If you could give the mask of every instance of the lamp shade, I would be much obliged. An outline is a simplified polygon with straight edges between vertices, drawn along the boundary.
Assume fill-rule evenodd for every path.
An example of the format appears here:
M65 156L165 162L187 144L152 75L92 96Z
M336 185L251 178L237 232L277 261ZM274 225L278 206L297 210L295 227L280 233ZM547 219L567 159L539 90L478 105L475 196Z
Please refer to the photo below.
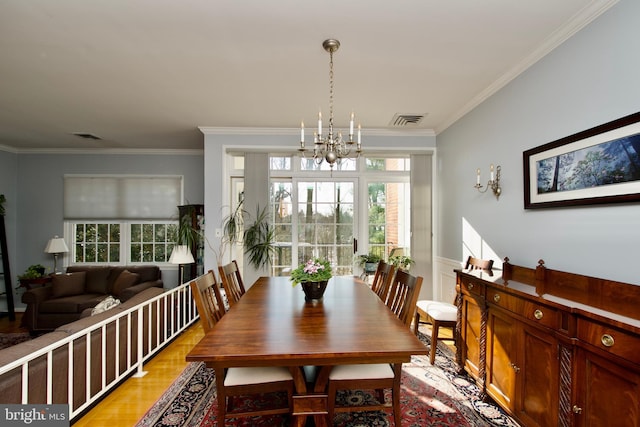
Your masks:
M174 247L174 248L170 257L169 262L173 264L190 264L195 262L195 261L187 245L178 245Z
M57 236L53 237L55 238L50 239L45 249L45 253L51 253L53 254L70 252L66 244L64 239Z

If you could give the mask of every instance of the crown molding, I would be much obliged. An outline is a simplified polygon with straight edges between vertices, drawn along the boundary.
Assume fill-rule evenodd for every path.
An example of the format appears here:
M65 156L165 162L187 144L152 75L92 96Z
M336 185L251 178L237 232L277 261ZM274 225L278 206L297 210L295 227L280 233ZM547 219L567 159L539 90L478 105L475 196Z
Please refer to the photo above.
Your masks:
M445 130L505 86L514 79L586 26L617 3L620 0L593 0L590 4L586 6L572 17L567 22L548 37L544 42L528 55L514 67L500 77L484 90L477 95L460 110L441 123L435 130L436 135Z
M268 136L291 135L300 135L300 128L268 128L246 127L215 127L199 126L198 129L205 135L253 135ZM362 131L363 137L368 136L436 136L434 129L366 129Z
M136 149L116 148L118 149L105 148L89 149L85 148L81 149L69 148L26 148L18 149L0 145L0 151L7 151L16 154L84 154L95 155L99 154L116 155L167 155L171 156L178 155L187 155L202 156L205 149Z

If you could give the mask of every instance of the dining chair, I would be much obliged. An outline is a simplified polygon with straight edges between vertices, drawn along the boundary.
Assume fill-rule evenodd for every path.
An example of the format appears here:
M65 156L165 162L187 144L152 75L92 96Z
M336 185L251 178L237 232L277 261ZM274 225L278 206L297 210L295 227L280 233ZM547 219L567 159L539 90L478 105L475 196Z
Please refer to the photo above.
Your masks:
M288 367L236 367L227 369L222 376L216 370L216 388L218 407L218 426L224 426L226 418L237 418L263 415L290 414L293 407L293 399L294 383L292 375ZM226 312L220 290L220 286L213 271L209 270L206 274L198 277L189 283L205 334L219 322ZM247 410L234 411L234 396L246 396L285 391L287 395L287 406L277 407L258 405L253 405Z
M421 276L411 276L408 272L398 269L394 275L386 302L386 304L390 309L407 327L410 327L413 319L419 294L423 279Z
M354 412L392 409L396 427L401 425L400 390L402 363L392 364L383 363L379 364L359 364L334 366L329 373L328 390L328 412L329 420L333 420L334 412ZM408 328L410 325L423 278L419 276L415 277L404 271L399 270L395 274L387 301L387 305L400 319ZM338 390L375 390L378 400L378 404L353 405L336 405L336 395ZM391 405L387 404L384 398L384 389L391 389Z
M195 302L198 313L200 317L200 322L204 330L205 334L219 321L226 312L220 290L220 286L213 271L209 270L206 274L200 276L190 282L190 286L193 298Z
M417 301L414 325L414 333L418 335L419 323L431 324L431 344L429 358L431 364L434 364L438 340L447 341L456 341L455 330L457 319L457 312L458 308L454 300L454 304L432 300L421 300ZM475 270L479 269L483 270L490 271L493 265L493 260L485 260L469 256L465 265L465 270ZM439 337L440 328L450 328L452 332L452 337Z
M395 265L386 263L384 261L380 261L376 270L371 288L380 298L385 304L390 289L390 285L392 280L395 273Z
M239 268L236 260L234 260L228 264L218 267L223 286L230 306L233 306L241 297L246 292Z

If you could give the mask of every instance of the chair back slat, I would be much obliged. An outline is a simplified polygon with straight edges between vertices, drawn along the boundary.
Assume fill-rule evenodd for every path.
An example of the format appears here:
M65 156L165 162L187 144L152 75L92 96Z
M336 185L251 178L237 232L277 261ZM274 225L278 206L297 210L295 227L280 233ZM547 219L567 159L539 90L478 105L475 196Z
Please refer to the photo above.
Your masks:
M423 279L421 276L412 276L407 272L399 269L395 274L386 303L392 312L397 315L399 319L409 327L413 319L419 294Z
M467 270L491 270L493 265L494 260L485 260L469 256L466 263L465 268Z
M209 270L206 274L200 276L190 282L190 286L196 305L201 320L201 324L205 333L215 326L225 313L225 309L220 291L220 286L213 271Z
M245 293L245 289L241 275L236 260L233 260L231 263L218 267L221 278L228 300L230 306L233 306L241 297Z
M391 282L393 278L395 272L395 268L392 264L388 264L383 261L380 261L377 268L373 281L372 286L372 290L379 296L382 301L386 303L387 298L390 288Z

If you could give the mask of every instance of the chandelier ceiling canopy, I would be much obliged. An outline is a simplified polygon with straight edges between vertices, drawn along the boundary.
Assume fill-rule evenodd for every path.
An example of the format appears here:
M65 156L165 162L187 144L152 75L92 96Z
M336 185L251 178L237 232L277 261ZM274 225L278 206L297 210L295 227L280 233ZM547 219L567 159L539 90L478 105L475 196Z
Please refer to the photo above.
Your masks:
M354 140L354 115L352 111L350 118L348 139L344 139L341 132L334 133L333 122L334 78L333 65L333 54L340 48L340 42L335 39L328 39L323 42L323 48L330 54L329 71L329 125L327 134L323 134L322 117L322 113L319 111L317 129L314 133L313 142L313 148L306 148L305 143L305 133L304 122L301 122L300 139L300 147L298 150L305 159L309 152L317 165L321 164L323 160L329 164L332 171L334 166L340 159L348 157L359 157L362 152L361 141L361 127L358 123L356 140Z

